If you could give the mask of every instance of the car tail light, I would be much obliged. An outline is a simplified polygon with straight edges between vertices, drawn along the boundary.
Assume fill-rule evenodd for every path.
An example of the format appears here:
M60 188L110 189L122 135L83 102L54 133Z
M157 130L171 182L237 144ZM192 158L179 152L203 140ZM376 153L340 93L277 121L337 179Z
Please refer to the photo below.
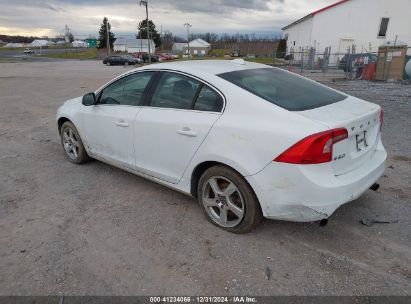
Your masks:
M273 161L296 164L316 164L328 162L332 161L333 145L338 142L348 138L348 132L344 127L314 134L303 139L288 149L276 158Z
M381 107L380 116L380 130L381 132L384 118L384 113L382 108Z

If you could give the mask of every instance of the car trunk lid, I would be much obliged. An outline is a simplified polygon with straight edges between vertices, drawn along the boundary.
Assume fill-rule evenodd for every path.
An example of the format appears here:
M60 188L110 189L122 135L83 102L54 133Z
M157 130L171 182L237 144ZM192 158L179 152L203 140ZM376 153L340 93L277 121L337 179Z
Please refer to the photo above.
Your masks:
M299 114L322 124L330 128L345 128L348 132L348 138L333 145L333 157L331 165L335 175L340 175L351 171L359 167L373 155L377 144L380 131L380 106L349 96L345 100L325 106L309 110L298 112Z

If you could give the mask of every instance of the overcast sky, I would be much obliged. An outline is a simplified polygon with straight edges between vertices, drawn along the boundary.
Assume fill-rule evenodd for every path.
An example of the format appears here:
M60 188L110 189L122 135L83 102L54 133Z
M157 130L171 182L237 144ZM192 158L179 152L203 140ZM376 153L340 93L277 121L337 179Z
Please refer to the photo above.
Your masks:
M183 36L185 32L183 25L186 21L192 24L191 32L198 33L204 32L227 33L254 33L259 36L272 36L281 32L280 28L291 22L302 17L315 10L336 2L335 0L197 0L149 0L149 16L155 23L159 31L161 24L163 31L168 30L177 35ZM104 15L108 17L112 26L112 30L117 36L135 33L138 22L145 18L145 8L138 6L140 0L0 0L0 34L11 34L46 36L53 37L59 34L63 34L66 23L76 37L83 38L89 35L96 36Z

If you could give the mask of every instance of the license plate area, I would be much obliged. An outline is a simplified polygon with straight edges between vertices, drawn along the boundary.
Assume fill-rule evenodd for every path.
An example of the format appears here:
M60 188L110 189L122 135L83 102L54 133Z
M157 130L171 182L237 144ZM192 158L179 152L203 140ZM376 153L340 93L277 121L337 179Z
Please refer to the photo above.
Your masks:
M355 135L355 140L356 148L357 152L360 152L368 147L369 145L367 141L367 131L363 131L358 134Z

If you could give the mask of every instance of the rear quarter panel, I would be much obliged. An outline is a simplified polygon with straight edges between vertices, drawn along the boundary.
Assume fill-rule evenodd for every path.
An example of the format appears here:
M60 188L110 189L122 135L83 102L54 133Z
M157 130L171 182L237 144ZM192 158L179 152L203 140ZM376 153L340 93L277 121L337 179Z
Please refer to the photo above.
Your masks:
M326 126L274 105L216 76L212 84L221 89L226 98L226 106L223 114L216 122L208 135L188 166L184 178L189 178L194 168L199 164L206 161L214 161L223 163L235 169L244 176L252 175L260 171L266 166L277 156L299 140L311 134L325 130Z

